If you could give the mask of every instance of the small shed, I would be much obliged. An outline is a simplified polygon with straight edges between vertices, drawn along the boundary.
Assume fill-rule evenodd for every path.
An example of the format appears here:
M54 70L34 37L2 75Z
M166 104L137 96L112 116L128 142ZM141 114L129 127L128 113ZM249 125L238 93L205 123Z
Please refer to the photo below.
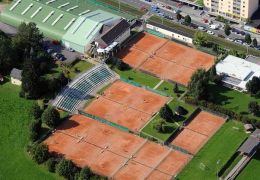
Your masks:
M256 129L249 137L241 146L238 150L238 152L242 153L243 154L248 156L252 155L254 151L255 151L259 148L260 144L260 129Z
M0 81L4 81L4 77L0 74Z
M182 106L178 106L174 108L175 112L177 115L181 115L184 114L185 110Z
M11 83L15 85L21 86L22 82L22 70L21 70L14 68L13 68L10 74L11 78Z
M250 131L250 132L254 130L253 126L250 124L246 124L244 125L245 131Z

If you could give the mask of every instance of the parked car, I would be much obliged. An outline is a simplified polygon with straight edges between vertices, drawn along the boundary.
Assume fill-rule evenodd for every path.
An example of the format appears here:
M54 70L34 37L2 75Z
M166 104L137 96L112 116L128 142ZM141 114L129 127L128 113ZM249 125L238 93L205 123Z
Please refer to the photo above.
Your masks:
M50 48L45 51L49 54L50 54L53 50L54 49Z
M218 37L223 38L224 38L226 37L220 34L218 34Z
M208 30L207 33L213 35L214 35L214 32Z
M147 2L151 2L151 0L144 0Z
M231 31L234 32L237 30L235 28L231 28Z
M197 29L198 27L198 25L192 23L188 26L194 29Z
M260 50L260 46L256 46L258 47L255 47L255 49Z
M171 16L166 16L164 17L170 20L173 20L173 17Z
M214 30L215 30L219 27L216 25L211 25L208 27Z
M239 44L243 44L243 41L239 39L236 39L234 42Z
M59 53L54 53L55 55L54 56L59 59L60 57L65 56Z
M164 13L159 13L157 14L161 17L165 17Z
M51 43L57 45L59 45L61 43L57 40L52 40Z
M193 6L192 9L195 10L197 9L197 6Z
M144 7L141 7L141 10L143 11L147 11L149 10Z
M205 27L199 26L198 29L200 31L206 32L207 30L206 31Z
M170 6L166 6L166 9L171 9L171 7Z
M152 5L151 8L154 9L158 9L158 6L154 5Z
M68 51L72 52L76 51L72 48L71 47L67 48Z
M160 13L160 11L159 10L154 8L155 9L152 9L153 12Z
M163 4L157 3L157 6L164 7L165 7Z
M246 33L244 31L240 31L240 33L243 37Z
M174 14L182 12L180 10L176 9L174 9L173 12Z
M189 24L183 21L180 23L185 26L188 26Z
M61 55L63 56L59 56L61 57L57 59L61 60L59 61L63 61L67 59L64 57L64 55Z
M229 37L228 36L227 40L233 42L235 40L233 39Z

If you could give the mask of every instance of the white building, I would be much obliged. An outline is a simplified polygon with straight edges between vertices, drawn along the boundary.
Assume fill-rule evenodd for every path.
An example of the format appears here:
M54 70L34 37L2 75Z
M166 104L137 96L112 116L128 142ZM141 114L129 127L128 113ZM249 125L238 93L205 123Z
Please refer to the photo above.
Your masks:
M230 55L228 55L225 59L219 62L216 66L216 70L218 75L225 77L221 80L226 84L223 84L227 86L234 89L246 91L246 83L250 80L255 76L259 78L260 78L260 65L256 63L251 62L247 60L243 59Z

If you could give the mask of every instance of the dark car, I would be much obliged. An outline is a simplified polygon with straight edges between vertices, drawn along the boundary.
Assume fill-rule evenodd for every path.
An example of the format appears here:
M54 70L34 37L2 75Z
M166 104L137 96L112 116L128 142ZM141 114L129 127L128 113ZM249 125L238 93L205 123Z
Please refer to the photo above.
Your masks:
M232 28L231 31L234 32L237 30L234 28Z
M218 34L218 37L223 38L224 38L226 37L220 34Z
M62 54L58 53L54 56L59 59L59 58L63 56Z
M166 15L165 14L165 18L171 20L173 20L173 17Z
M240 33L243 37L246 33L244 31L240 31Z
M60 61L64 61L66 58L62 55L59 59Z
M51 43L57 45L61 43L57 40L52 40Z
M185 26L188 26L189 24L183 21L180 23Z
M191 23L189 26L190 28L197 29L199 27L195 24Z

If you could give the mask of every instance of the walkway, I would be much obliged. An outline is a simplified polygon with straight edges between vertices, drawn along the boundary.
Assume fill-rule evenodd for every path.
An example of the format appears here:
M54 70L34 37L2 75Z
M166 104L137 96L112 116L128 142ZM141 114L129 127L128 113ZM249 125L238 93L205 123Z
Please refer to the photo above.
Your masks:
M161 80L153 89L157 89L164 81L165 80Z

